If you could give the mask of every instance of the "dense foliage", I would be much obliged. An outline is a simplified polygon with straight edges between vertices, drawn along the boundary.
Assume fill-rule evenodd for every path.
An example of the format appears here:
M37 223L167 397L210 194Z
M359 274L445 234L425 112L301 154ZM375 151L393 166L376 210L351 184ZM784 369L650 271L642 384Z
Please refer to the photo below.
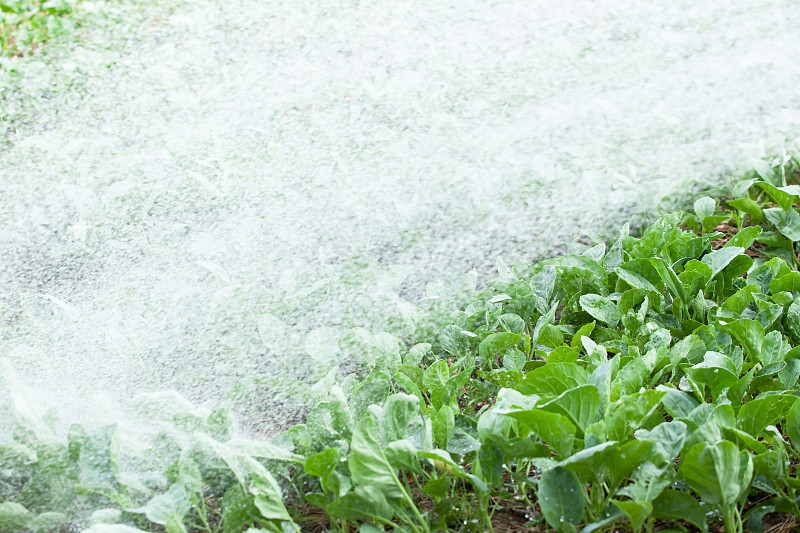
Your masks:
M25 55L33 52L39 45L56 36L71 32L75 25L74 17L69 16L74 12L76 0L0 0L0 52L0 56L6 56Z
M164 467L149 478L125 473L115 425L87 431L75 425L64 440L46 423L17 410L13 441L0 446L0 530L50 531L69 519L53 510L77 503L95 509L89 533L131 533L143 528L177 532L294 531L318 528L365 533L390 530L415 532L549 529L591 532L623 527L651 531L657 526L706 531L717 522L728 531L763 531L762 518L771 512L800 516L796 467L800 453L800 272L796 271L800 224L797 161L785 156L736 184L732 198L720 206L708 196L696 200L692 213L667 214L634 238L624 228L616 239L582 253L501 270L484 291L433 338L402 350L392 336L361 334L371 351L366 378L337 385L335 367L313 389L319 398L304 422L271 442L232 439L230 414L197 408L168 393L147 396L171 420L149 460Z

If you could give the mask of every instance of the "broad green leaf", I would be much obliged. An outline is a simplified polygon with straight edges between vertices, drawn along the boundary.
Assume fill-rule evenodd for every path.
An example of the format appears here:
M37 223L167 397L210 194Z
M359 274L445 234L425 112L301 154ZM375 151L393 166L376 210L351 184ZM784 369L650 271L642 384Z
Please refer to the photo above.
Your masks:
M634 259L623 264L616 268L616 272L618 276L632 287L642 289L653 292L657 294L661 292L658 287L660 283L660 277L658 273L651 263L646 259Z
M772 394L768 395L762 395L743 404L739 410L737 417L737 426L743 431L749 434L754 438L758 438L760 433L768 426L775 424L783 420L789 410L797 400L796 396L789 394Z
M765 182L757 182L756 185L760 187L781 207L781 211L786 210L790 210L794 201L795 195L790 192L784 191L772 184ZM764 210L765 214L769 210Z
M752 300L752 294L759 291L759 287L754 284L749 284L744 287L731 296L727 298L723 304L723 307L732 311L737 314L742 314Z
M667 262L660 258L656 257L650 259L650 262L673 297L685 302L687 301L687 295L681 282L677 275Z
M772 331L766 335L757 359L764 367L777 362L783 361L786 355L790 350L790 346L784 339L780 332L776 331Z
M179 483L172 484L167 492L153 497L141 511L143 512L150 521L158 524L165 525L172 514L176 515L179 519L183 518L192 506L187 492L183 484Z
M632 476L632 482L618 491L618 494L627 496L637 502L651 502L660 495L663 490L672 484L671 476L667 474L667 467L660 468L651 462L644 462L635 469Z
M388 500L386 494L377 486L365 485L367 486L358 486L353 490L335 500L326 507L327 514L333 518L339 518L345 520L378 520L389 521L395 516L395 509Z
M536 322L531 340L531 346L535 348L544 327L552 324L556 313L559 302L555 301L552 305L549 311L545 314L539 317Z
M728 356L718 352L708 351L705 355L703 362L686 369L686 373L694 382L708 385L715 398L724 390L734 385L738 379L738 374L735 365Z
M678 473L701 497L705 502L725 508L735 504L743 491L747 489L753 474L753 465L751 455L744 451L740 451L736 445L731 442L723 440L712 444L702 442L692 447L682 458Z
M744 249L750 248L755 240L762 232L762 228L759 226L751 226L742 229L734 235L731 238L725 245L725 247L740 247Z
M119 444L116 423L95 429L87 434L81 448L78 462L81 482L90 489L108 489L115 490L118 486L119 468L118 464L119 458Z
M377 404L381 404L388 396L391 391L392 385L391 377L387 372L381 371L374 371L365 379L355 387L351 395L350 402L351 409L353 413L363 413L370 405Z
M795 271L778 278L772 279L769 283L769 289L771 294L776 294L783 291L794 292L800 292L800 272Z
M550 446L563 458L568 457L572 451L576 429L566 416L536 408L529 410L519 410L502 412L507 416L511 417L530 427L534 434Z
M252 482L249 487L249 492L255 496L254 503L263 518L270 520L278 520L284 522L293 527L295 531L299 532L299 528L295 524L284 505L281 491L277 482L269 472L265 472L265 476L254 476Z
M763 328L756 320L742 319L729 322L719 321L719 327L733 337L743 346L750 357L754 360L758 360L764 340L765 333Z
M501 449L494 441L494 439L490 439L482 443L476 455L476 459L473 465L475 473L488 484L495 484L501 480L503 471L503 457Z
M687 426L684 422L677 420L673 420L668 422L663 422L651 430L641 429L635 432L636 438L640 440L651 440L655 443L656 449L662 457L664 462L670 463L679 455L687 436Z
M591 481L602 481L605 471L605 460L607 451L619 444L615 441L607 441L584 449L575 453L558 463L558 466L576 473L583 479Z
M520 372L524 369L527 359L524 353L515 349L510 349L503 357L502 364L504 369L514 372Z
M604 451L603 465L605 482L609 488L613 489L621 485L632 473L635 469L652 458L655 445L652 441L646 440L632 440L622 443L617 443Z
M612 440L623 440L640 427L656 410L666 392L657 390L649 390L625 396L613 404L609 406L605 420L608 438Z
M414 396L398 393L390 396L383 405L383 415L380 420L380 425L383 443L387 443L407 437L409 424L418 417L420 408L418 399Z
M388 462L395 468L408 472L422 473L420 461L417 455L417 449L409 439L400 439L386 445L383 449Z
M589 373L578 365L573 363L552 363L535 369L531 371L526 375L524 380L519 385L519 391L525 394L548 394L559 395L567 390L587 383L589 378Z
M697 218L701 221L707 217L713 215L716 208L716 201L708 196L705 196L698 199L694 202L694 210Z
M462 479L470 481L475 488L480 492L484 493L488 491L488 487L485 482L473 474L466 472L463 467L453 460L450 454L444 450L439 449L435 449L430 451L420 451L416 453L421 458L431 459L437 467Z
M790 335L792 336L795 342L800 342L800 297L798 295L789 307L786 313L786 321Z
M580 304L584 311L585 311L594 318L609 325L612 329L616 327L620 319L620 315L614 302L605 297L595 294L587 294L580 297Z
M307 457L304 463L304 469L307 474L322 478L334 470L338 463L340 455L338 449L334 448L329 448L321 452Z
M612 499L613 504L623 511L630 521L635 531L639 531L648 517L652 513L653 507L650 502L644 502L630 501L628 500L624 501Z
M537 495L539 505L547 523L559 533L566 531L575 531L577 526L582 522L584 510L584 491L583 486L574 473L559 467L555 467L543 472L540 479Z
M499 317L499 322L508 332L520 335L524 334L525 322L519 315L512 313L505 313Z
M590 337L596 325L596 321L593 321L580 327L573 337L570 346L573 348L578 348L579 350L583 348L581 341L581 337Z
M784 428L785 432L789 438L792 445L796 451L800 452L800 401L796 401L786 415L786 422Z
M521 335L505 332L501 332L492 334L485 338L479 345L479 356L482 362L488 361L497 354L517 344L522 339Z
M763 211L765 216L768 221L775 225L779 232L794 242L800 240L800 215L793 209L784 210L783 208L770 208Z
M753 223L757 223L763 220L763 213L758 203L750 198L738 198L738 199L726 201L728 205L750 216Z
M687 492L671 489L665 489L653 502L653 516L657 518L661 518L673 520L686 520L702 531L707 533L708 529L706 518L706 512L697 500Z
M428 391L435 391L445 387L451 376L451 372L447 362L443 359L439 359L424 371L423 380L423 386Z
M548 402L539 405L538 408L567 416L570 420L579 430L581 437L583 432L588 426L596 421L600 417L601 399L598 389L593 385L587 384L566 391L556 398Z
M730 247L725 247L704 256L703 255L702 262L710 267L712 272L711 280L726 267L737 257L744 252L744 248L740 247L732 246Z
M467 335L465 335L460 327L451 324L445 327L440 336L439 340L440 344L445 351L454 357L460 357L466 353L469 343Z
M576 347L572 348L566 345L562 345L551 352L547 357L548 364L559 363L576 363L580 354L580 350Z
M0 504L0 530L7 531L23 530L27 528L34 519L34 515L21 504L13 502L4 502Z
M447 448L449 440L453 435L455 426L455 409L448 404L444 404L431 417L433 436L442 449Z
M778 257L774 257L765 263L755 268L747 276L748 283L756 283L760 288L760 292L764 293L768 293L771 279L779 278L793 271L784 260Z
M389 463L378 441L376 434L375 422L371 416L367 416L358 423L352 437L350 456L348 460L348 464L352 480L357 485L376 487L390 498L399 498L401 494L396 479L393 468Z

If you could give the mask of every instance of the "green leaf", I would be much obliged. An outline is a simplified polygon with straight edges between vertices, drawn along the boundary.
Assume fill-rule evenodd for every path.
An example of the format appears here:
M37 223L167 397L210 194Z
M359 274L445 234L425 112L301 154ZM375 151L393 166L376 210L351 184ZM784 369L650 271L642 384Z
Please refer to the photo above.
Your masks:
M519 385L519 391L525 394L552 394L557 396L568 390L581 385L587 384L589 377L589 373L575 363L551 363L530 371Z
M454 357L460 357L466 353L469 345L468 337L463 333L461 328L452 324L445 327L440 336L439 340L440 344L445 351Z
M284 505L280 488L277 482L269 472L265 472L265 476L254 476L251 484L248 490L255 496L254 503L263 518L269 520L277 520L285 522L294 527L295 531L299 531Z
M401 493L397 484L393 468L384 454L376 435L375 421L371 416L367 416L358 423L352 437L350 456L348 460L348 464L352 480L356 485L369 486L375 487L390 498L401 498Z
M570 344L571 347L574 348L582 349L581 337L590 337L596 325L596 321L593 321L580 327L573 337Z
M713 215L716 208L716 201L708 196L705 196L698 199L694 202L694 210L697 218L701 221L707 217Z
M769 284L769 289L771 294L776 294L783 291L794 292L800 292L800 272L795 271L780 277L771 280Z
M687 295L681 282L677 275L667 262L660 258L654 257L649 260L673 297L685 302L687 301Z
M382 441L385 443L405 438L408 433L408 428L409 424L416 420L419 414L420 407L418 399L414 396L398 393L390 396L383 405L383 415L380 420L380 425L382 436Z
M520 410L500 412L525 424L543 441L550 445L562 458L568 457L572 451L576 429L566 416L536 408L529 410Z
M361 520L366 519L371 520L375 519L389 521L394 517L395 509L379 487L366 485L357 487L343 496L335 500L326 507L326 512L333 518L339 518L345 520Z
M798 295L789 307L786 314L786 321L789 332L795 342L800 342L800 297Z
M524 353L518 350L512 349L507 352L503 357L503 368L510 371L520 372L524 369L527 359Z
M447 448L448 443L454 432L455 422L455 409L448 404L444 404L431 416L433 436L435 441L439 444L441 448Z
M492 334L485 338L479 345L479 356L482 362L489 361L495 355L517 344L522 339L521 335L505 332L501 332Z
M687 426L684 422L677 420L673 420L668 422L663 422L651 430L641 429L635 432L636 438L640 440L651 440L655 443L656 449L662 457L664 462L670 463L678 456L687 437Z
M236 533L246 530L245 525L254 523L260 519L260 513L254 503L254 496L246 492L242 486L238 484L234 484L224 493L222 504L222 524L224 533Z
M701 497L705 502L725 508L735 505L743 491L747 489L753 474L753 465L751 455L745 451L740 451L736 445L729 441L722 440L712 444L702 442L695 445L683 456L679 469L679 474Z
M582 308L590 315L594 318L608 324L611 328L615 328L620 320L620 316L616 304L607 298L596 294L587 294L580 297L579 301Z
M576 475L572 472L560 467L555 467L543 472L540 479L537 496L539 505L548 524L558 532L569 531L574 531L578 525L582 522L585 504L583 487Z
M800 453L800 401L796 401L786 415L786 423L784 429L793 447Z
M336 465L338 464L340 455L338 449L334 448L329 448L321 452L307 457L304 463L304 469L307 474L322 478L335 469Z
M763 220L763 214L761 208L757 202L749 198L738 198L738 199L726 201L728 205L736 209L749 215L750 215L752 223L757 223Z
M737 314L742 314L752 300L752 294L759 291L759 287L754 284L749 284L744 287L731 296L727 298L723 304L723 307L732 311Z
M784 191L772 184L765 182L757 182L756 184L764 190L781 208L780 210L787 210L791 209L795 195L788 191Z
M623 440L641 426L656 410L666 392L658 390L648 390L642 392L626 395L609 407L605 422L608 438L612 440Z
M740 230L739 232L732 236L730 240L725 245L725 247L740 247L744 249L748 249L762 232L762 228L759 226L751 226Z
M727 356L719 352L707 351L703 362L686 369L687 375L697 383L705 384L709 386L715 398L719 396L723 390L733 386L738 381L738 375L737 370L732 360Z
M430 451L420 451L416 453L420 457L430 459L434 461L434 463L439 462L443 469L456 476L462 479L470 481L475 488L480 492L484 493L488 491L488 487L485 482L476 476L465 471L463 467L453 460L450 454L444 450L439 449L435 449Z
M672 489L665 489L653 502L653 517L674 520L686 520L702 531L707 533L708 529L705 511L698 501L688 493Z
M800 240L800 215L793 209L785 210L781 208L770 208L764 210L764 214L768 221L775 225L776 229L782 234L792 241L796 241Z
M652 512L653 508L652 504L649 502L623 501L612 499L612 503L622 510L629 519L635 531L640 531L645 521Z
M710 267L712 272L710 281L736 258L744 252L744 248L740 247L732 246L730 247L724 247L718 250L705 255L702 259L702 262Z
M798 397L788 394L772 394L768 395L762 395L742 405L737 415L737 426L741 429L755 438L758 438L760 433L768 426L775 424L783 420L786 414L796 401Z
M756 320L741 319L730 322L719 321L719 325L721 329L729 334L737 340L745 349L748 354L754 361L759 359L760 354L765 335L764 329Z
M633 259L616 268L616 272L618 276L632 287L642 289L653 292L657 294L661 292L658 287L660 283L661 279L658 273L648 259Z
M544 327L553 323L553 322L559 303L557 300L552 305L548 312L544 315L540 316L537 320L531 340L531 346L535 348Z
M560 363L576 363L579 357L579 349L576 347L570 347L566 345L562 345L551 352L547 357L547 364Z
M158 524L165 525L169 517L174 514L181 520L192 506L189 496L182 483L174 483L166 493L153 497L141 511L143 512L150 521Z
M0 530L7 531L23 530L27 528L34 519L34 515L22 505L14 502L4 502L0 504Z
M556 398L546 403L538 405L538 407L545 410L567 416L570 420L579 430L581 436L586 428L599 419L601 406L602 403L599 391L594 385L587 384L566 391Z

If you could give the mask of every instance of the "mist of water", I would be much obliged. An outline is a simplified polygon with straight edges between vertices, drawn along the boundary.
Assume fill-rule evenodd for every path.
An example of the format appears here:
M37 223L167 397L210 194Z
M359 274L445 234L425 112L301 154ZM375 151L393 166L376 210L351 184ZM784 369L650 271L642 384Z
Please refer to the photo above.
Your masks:
M141 395L175 389L191 403L187 409L222 401L235 405L242 428L270 434L296 421L320 358L348 358L335 346L355 326L407 336L415 330L414 309L428 282L490 271L499 255L508 264L577 249L579 237L603 233L695 179L716 184L748 164L743 144L776 134L795 136L800 132L800 62L795 35L800 2L696 1L658 5L636 1L470 1L273 2L214 0L188 3L148 18L150 6L138 7L134 36L113 43L115 21L103 29L113 44L93 37L44 58L22 64L24 95L12 102L26 112L28 124L8 133L0 158L0 292L4 430L15 403L39 414L55 405L64 422L121 423L141 435L148 416Z

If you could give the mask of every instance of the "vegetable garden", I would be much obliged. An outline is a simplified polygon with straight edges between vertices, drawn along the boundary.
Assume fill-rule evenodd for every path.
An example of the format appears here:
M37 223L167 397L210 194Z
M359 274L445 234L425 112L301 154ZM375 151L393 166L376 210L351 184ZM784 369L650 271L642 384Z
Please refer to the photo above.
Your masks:
M141 462L153 469L142 475L130 475L130 460L123 457L115 425L89 429L74 425L65 438L54 431L54 423L16 410L13 441L0 444L0 529L4 531L67 531L80 510L92 510L88 533L287 531L529 531L682 530L789 531L800 513L796 467L800 453L800 275L797 257L800 232L798 159L783 155L737 182L729 199L699 198L690 213L669 213L633 237L625 227L615 239L578 254L502 269L478 297L432 337L406 346L388 334L362 335L360 342L374 354L360 379L337 384L335 367L314 388L318 400L302 424L269 441L234 439L230 412L191 408L169 393L151 395L151 401L172 405L171 424Z

